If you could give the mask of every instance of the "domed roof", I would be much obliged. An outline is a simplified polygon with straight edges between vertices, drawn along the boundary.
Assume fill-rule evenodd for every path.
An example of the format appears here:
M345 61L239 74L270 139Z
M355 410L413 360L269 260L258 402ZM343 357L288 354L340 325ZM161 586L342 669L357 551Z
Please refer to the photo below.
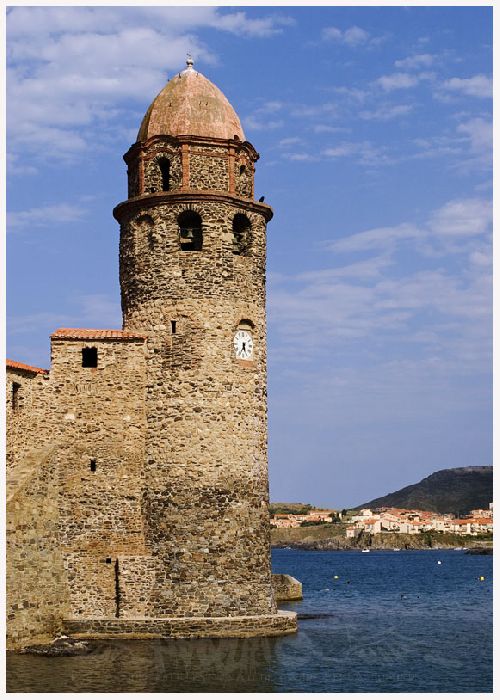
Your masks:
M227 139L237 138L244 141L245 137L240 121L232 106L222 92L204 76L193 69L193 61L188 57L187 68L171 79L151 104L141 124L137 140L142 141L156 135L188 135Z

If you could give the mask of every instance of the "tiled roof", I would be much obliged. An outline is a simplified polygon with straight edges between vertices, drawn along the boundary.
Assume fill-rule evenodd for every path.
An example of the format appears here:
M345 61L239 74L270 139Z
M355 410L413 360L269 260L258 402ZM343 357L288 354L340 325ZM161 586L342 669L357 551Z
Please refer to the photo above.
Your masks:
M24 363L15 361L6 358L6 364L7 368L13 369L17 369L33 373L40 374L45 374L49 373L49 370L41 368L28 365Z
M93 329L71 328L60 328L50 335L52 339L64 339L85 340L89 339L102 340L145 340L147 336L139 333L112 329Z

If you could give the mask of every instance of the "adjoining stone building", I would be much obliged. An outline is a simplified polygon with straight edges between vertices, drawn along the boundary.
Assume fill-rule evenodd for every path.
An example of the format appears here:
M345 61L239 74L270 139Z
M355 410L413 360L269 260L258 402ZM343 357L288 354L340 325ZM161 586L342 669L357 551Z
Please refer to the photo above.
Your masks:
M128 198L113 210L120 225L120 279L124 330L58 329L52 334L50 371L7 360L7 501L8 551L7 583L8 647L15 648L62 633L84 636L245 636L286 634L296 630L296 615L277 610L271 579L268 497L265 291L266 225L273 215L269 205L254 201L253 178L258 154L245 137L236 113L219 89L193 68L189 59L186 69L171 79L152 103L141 124L137 140L124 157L128 167Z

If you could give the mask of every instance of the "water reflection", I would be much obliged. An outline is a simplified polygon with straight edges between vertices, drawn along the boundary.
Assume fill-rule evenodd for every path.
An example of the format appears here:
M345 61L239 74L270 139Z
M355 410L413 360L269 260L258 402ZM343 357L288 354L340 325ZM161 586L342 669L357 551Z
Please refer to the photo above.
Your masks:
M272 670L276 663L276 638L256 638L252 639L231 639L118 641L100 642L94 652L86 656L56 659L24 655L8 654L7 691L12 692L181 692L276 692L272 678Z

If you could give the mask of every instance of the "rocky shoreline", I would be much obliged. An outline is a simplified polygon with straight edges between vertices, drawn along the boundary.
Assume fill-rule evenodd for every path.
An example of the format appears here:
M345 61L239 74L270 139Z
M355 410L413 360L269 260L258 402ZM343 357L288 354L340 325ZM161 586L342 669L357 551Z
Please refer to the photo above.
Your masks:
M354 540L339 535L327 537L326 533L321 533L321 536L313 537L309 536L304 538L295 540L290 537L283 539L273 538L272 547L284 549L288 548L295 549L325 551L359 551L366 549L383 551L402 550L461 549L469 551L482 550L486 552L492 552L492 541L486 540L463 539L456 536L420 535L385 534L372 536L364 535Z
M323 551L362 551L367 548L373 551L400 551L409 550L428 551L434 549L446 549L453 550L458 548L453 545L435 545L426 547L421 545L399 547L379 546L372 545L368 547L354 546L339 546L337 542L323 541L315 541L311 542L292 542L285 544L272 544L272 548L279 549L293 549ZM462 547L462 550L469 554L493 554L493 546L487 547L471 547L473 548Z

